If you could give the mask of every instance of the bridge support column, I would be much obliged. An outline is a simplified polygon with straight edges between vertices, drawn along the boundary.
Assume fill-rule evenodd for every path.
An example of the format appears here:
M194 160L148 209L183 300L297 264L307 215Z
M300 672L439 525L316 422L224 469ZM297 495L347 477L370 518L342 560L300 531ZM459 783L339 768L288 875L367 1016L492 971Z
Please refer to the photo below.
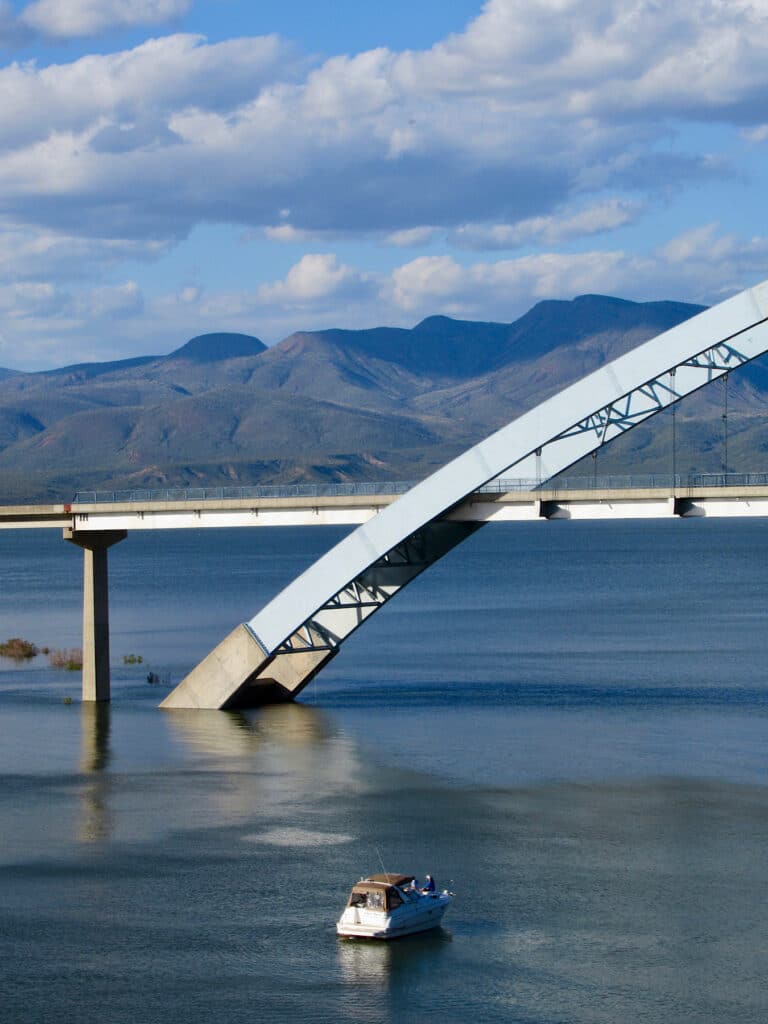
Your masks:
M82 648L83 652L82 683L82 701L87 702L110 701L109 610L108 583L108 548L125 539L128 531L122 530L98 532L79 532L67 527L64 531L64 538L82 548L84 553L83 624Z

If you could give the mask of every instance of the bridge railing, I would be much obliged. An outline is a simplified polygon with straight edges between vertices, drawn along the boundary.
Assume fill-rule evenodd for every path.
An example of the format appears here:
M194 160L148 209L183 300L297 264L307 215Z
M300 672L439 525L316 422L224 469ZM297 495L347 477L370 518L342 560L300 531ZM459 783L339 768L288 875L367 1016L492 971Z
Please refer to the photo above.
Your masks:
M719 473L662 474L598 475L571 477L556 477L540 486L548 490L612 490L645 489L665 489L730 487L768 486L768 473Z
M256 486L144 489L105 491L78 491L73 500L78 503L133 502L216 501L238 499L308 498L330 496L346 497L387 495L404 493L414 487L414 481L377 481L327 484L262 485Z
M79 491L72 501L76 503L104 503L203 501L219 501L233 499L259 499L375 496L401 494L411 489L415 481L376 481L327 484L304 484L259 486L115 490L111 491ZM581 490L623 490L645 488L668 489L686 487L768 486L768 473L696 473L683 475L661 474L597 475L561 477L542 483L531 479L496 479L480 489L480 493L503 493L542 489L562 491Z

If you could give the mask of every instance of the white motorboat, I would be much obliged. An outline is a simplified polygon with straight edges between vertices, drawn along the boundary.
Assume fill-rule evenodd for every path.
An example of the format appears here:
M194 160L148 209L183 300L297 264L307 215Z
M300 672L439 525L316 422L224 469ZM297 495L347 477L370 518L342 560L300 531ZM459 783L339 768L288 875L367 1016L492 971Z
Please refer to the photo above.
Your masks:
M379 939L390 939L431 929L440 925L444 913L452 900L452 895L446 890L442 892L425 892L413 886L413 876L400 874L384 873L370 875L353 886L347 905L337 923L337 935L344 937Z

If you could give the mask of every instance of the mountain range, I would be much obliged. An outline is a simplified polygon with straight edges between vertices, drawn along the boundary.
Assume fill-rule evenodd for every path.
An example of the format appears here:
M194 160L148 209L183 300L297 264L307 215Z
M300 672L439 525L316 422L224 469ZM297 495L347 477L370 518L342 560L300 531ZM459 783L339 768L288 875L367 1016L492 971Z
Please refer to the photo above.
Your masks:
M512 324L473 322L432 315L411 329L328 330L296 333L270 348L255 337L231 333L201 335L169 354L70 366L32 374L0 368L0 503L71 500L76 491L356 480L416 480L558 390L645 340L699 312L703 307L678 302L638 302L587 294L570 301L542 301ZM763 421L768 387L768 366L759 361L733 375L728 387L729 468L753 472L768 467L768 438ZM677 418L677 467L679 472L720 470L724 460L721 383L683 402ZM670 472L669 428L659 417L618 440L600 455L600 472Z

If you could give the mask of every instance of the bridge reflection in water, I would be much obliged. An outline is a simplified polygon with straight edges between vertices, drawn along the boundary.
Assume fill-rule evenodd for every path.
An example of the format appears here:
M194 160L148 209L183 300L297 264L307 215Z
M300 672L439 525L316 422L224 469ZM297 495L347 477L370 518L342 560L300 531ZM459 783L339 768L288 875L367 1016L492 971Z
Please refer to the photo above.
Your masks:
M175 774L188 772L193 781L185 787L174 786L177 798L171 811L162 800L155 809L156 796L142 796L140 780L142 768L136 769L134 708L113 707L108 703L84 702L80 707L79 806L75 838L79 843L96 845L121 838L133 841L166 829L182 829L199 825L227 827L252 819L255 812L269 817L269 828L244 838L252 844L326 846L349 841L346 835L328 836L320 832L277 826L274 819L290 808L292 822L297 801L304 793L313 800L350 791L360 786L361 766L354 744L338 734L324 713L309 705L291 704L264 708L254 712L185 712L161 718L161 730L147 748L154 760L157 754L151 743L179 751L170 770ZM115 724L123 722L121 749L115 749ZM137 815L142 819L142 829L137 832L133 823Z
M81 723L81 743L80 770L85 778L81 793L81 817L79 829L79 840L84 843L97 843L109 840L113 832L113 819L111 805L111 778L107 771L111 757L110 740L112 711L110 705L104 702L83 702L80 709Z

